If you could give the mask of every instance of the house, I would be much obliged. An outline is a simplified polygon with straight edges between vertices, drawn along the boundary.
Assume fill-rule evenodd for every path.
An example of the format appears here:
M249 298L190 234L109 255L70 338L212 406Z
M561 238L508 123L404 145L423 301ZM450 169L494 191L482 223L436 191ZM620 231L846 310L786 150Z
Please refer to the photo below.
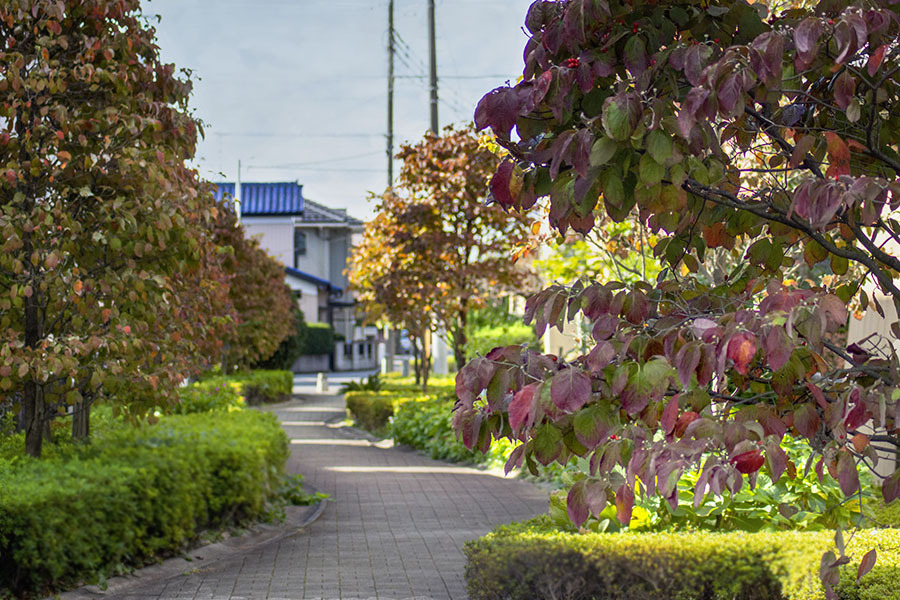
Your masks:
M333 209L305 198L301 184L294 182L241 183L239 195L233 182L215 183L217 200L227 196L236 198L240 219L248 235L258 237L261 246L285 266L285 281L295 294L306 321L310 323L327 323L333 326L338 341L331 366L337 370L375 367L374 334L356 326L355 300L348 291L345 271L355 235L362 235L364 223L348 215L345 209Z

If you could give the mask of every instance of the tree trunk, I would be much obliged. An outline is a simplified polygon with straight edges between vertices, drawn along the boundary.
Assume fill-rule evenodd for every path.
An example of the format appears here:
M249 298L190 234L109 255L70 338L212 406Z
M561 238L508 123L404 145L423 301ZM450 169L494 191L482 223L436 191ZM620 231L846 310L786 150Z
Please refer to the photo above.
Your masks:
M24 383L23 398L23 411L25 428L25 450L27 455L37 458L41 457L43 440L43 427L45 419L45 413L43 399L36 381L30 380Z
M420 385L420 365L419 356L418 339L416 336L410 335L411 346L413 353L413 368L415 383L416 386Z
M462 369L466 362L466 347L468 342L467 335L467 312L465 308L461 308L458 313L457 326L453 336L453 351L457 370Z
M431 368L431 346L430 339L431 333L430 331L426 331L423 337L423 343L421 363L422 379L422 392L427 394L429 377Z
M73 440L84 441L88 439L90 432L90 412L91 402L88 398L76 403L73 408L72 435Z
M42 455L43 431L45 412L42 390L32 375L24 384L23 395L23 411L25 416L26 454L38 458ZM40 325L40 318L37 292L24 298L24 340L26 348L33 350L39 346L41 336ZM33 251L31 233L26 233L23 238L25 254L30 255ZM26 273L31 283L35 283L35 276L31 270ZM34 289L39 289L35 284Z

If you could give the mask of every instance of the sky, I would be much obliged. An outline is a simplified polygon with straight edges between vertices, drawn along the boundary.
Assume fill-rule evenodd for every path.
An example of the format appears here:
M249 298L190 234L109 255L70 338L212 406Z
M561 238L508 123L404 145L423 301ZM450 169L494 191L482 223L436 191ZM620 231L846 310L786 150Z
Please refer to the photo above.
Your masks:
M305 197L334 208L345 208L356 218L368 219L373 213L369 192L382 192L387 184L387 28L388 0L144 0L143 10L155 26L163 60L190 70L194 85L192 107L206 130L194 163L203 177L212 181L235 181L240 160L241 181L299 181ZM530 0L436 0L436 37L440 126L470 122L479 98L495 87L516 81L522 70L522 51L527 40L521 26ZM419 141L429 127L427 0L395 0L396 57L395 61L394 144Z

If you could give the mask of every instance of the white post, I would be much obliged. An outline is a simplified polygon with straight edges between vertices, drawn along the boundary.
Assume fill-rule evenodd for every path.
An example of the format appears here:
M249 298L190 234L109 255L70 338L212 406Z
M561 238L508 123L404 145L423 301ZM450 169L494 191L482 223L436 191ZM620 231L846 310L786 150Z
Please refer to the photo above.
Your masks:
M448 345L442 337L433 332L432 337L432 350L433 372L437 375L447 375L449 372L448 357Z
M328 374L320 371L317 375L317 380L316 389L318 393L326 393L329 391L328 380Z

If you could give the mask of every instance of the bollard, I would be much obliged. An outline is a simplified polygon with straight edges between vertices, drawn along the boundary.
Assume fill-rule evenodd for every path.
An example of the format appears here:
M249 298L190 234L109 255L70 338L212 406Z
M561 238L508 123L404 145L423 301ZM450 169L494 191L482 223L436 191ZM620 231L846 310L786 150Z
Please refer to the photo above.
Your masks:
M389 374L392 370L392 366L389 361L389 357L382 357L381 362L381 369L380 371L382 375Z
M327 373L321 372L317 374L317 378L316 389L318 393L327 393L329 389L328 384L328 377Z
M408 358L402 358L401 361L401 377L408 377L410 373L410 363Z

